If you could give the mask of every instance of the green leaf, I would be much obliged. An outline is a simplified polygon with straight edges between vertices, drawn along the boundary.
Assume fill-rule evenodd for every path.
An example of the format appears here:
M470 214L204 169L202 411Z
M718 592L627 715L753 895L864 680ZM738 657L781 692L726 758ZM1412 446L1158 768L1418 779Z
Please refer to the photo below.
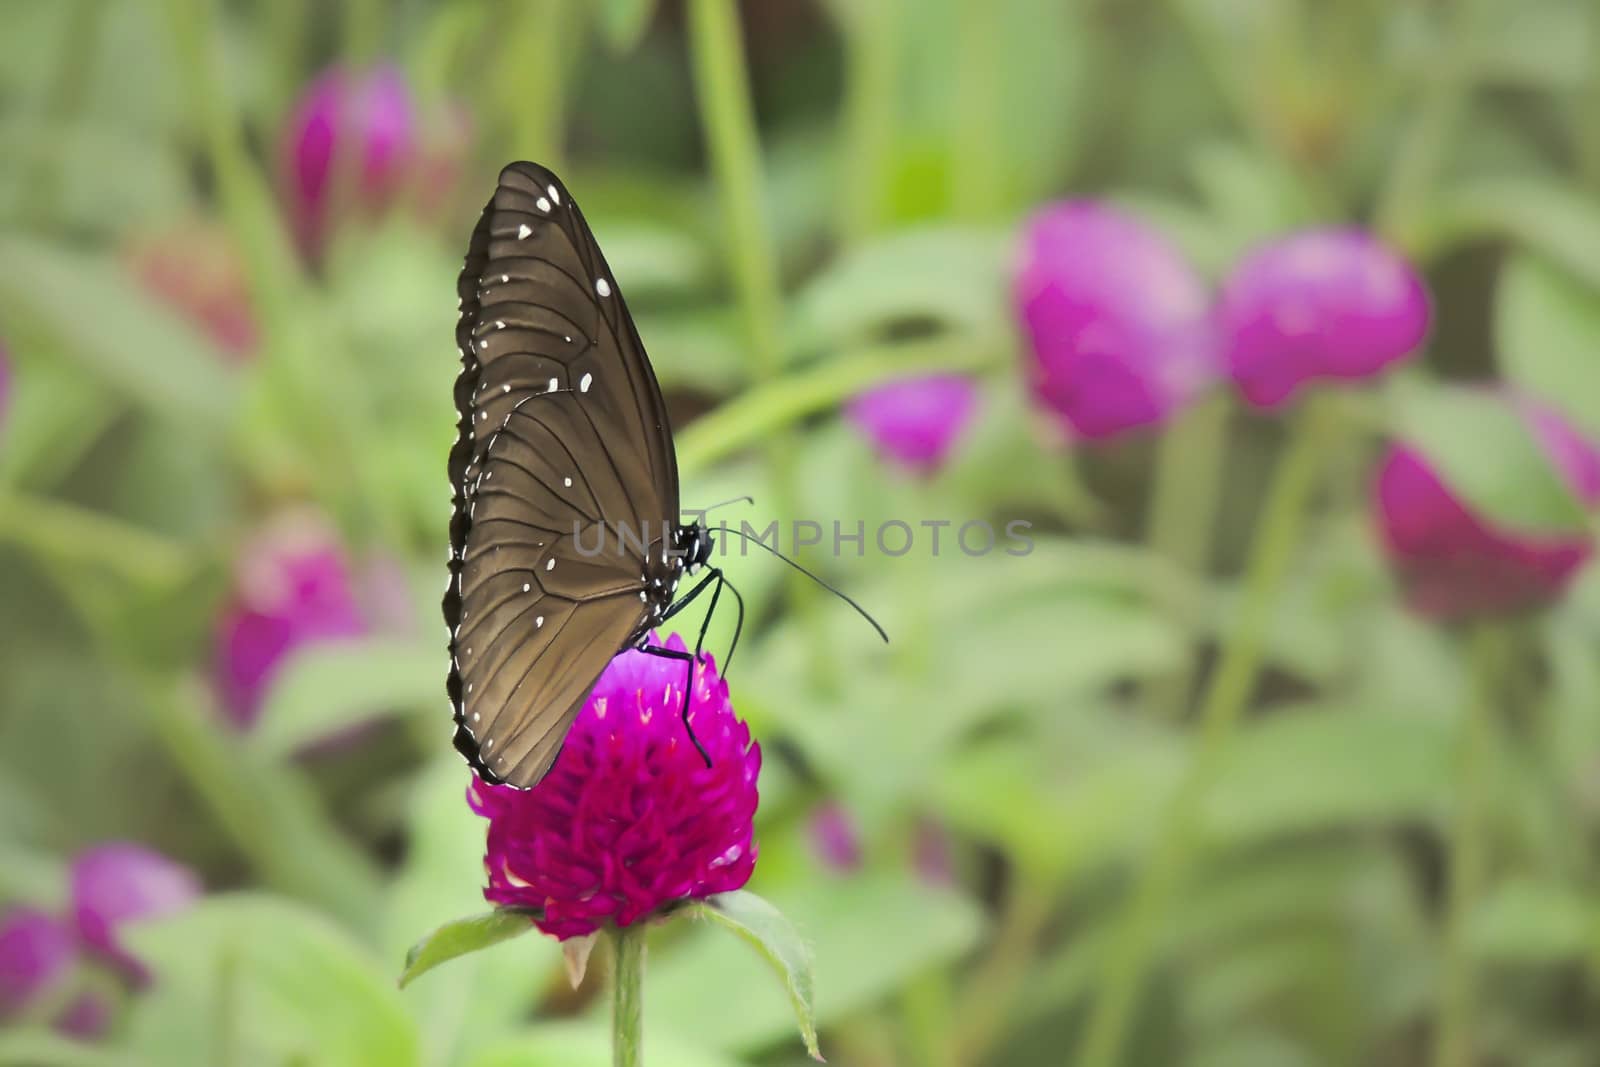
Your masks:
M440 647L406 640L376 638L370 640L333 642L305 647L291 655L269 690L252 743L268 755L283 756L379 715L404 709L436 707L443 688Z
M465 792L474 775L453 752L442 752L409 786L404 862L390 883L380 943L382 959L401 960L412 945L417 932L437 924L442 917L469 914L483 906L484 821L465 802ZM558 943L549 937L526 938L505 950L481 952L452 962L447 979L413 984L402 991L410 1011L437 1063L457 1062L520 1023L558 967Z
M136 1067L139 1061L119 1051L41 1031L14 1031L0 1035L0 1067Z
M254 865L258 878L275 888L315 902L358 929L371 923L378 886L377 874L365 855L348 842L323 810L303 776L274 761L267 760L221 723L219 714L192 685L140 680L153 724L171 756L204 799L207 809Z
M1586 286L1570 272L1528 252L1513 255L1503 269L1496 294L1495 315L1496 346L1500 363L1508 379L1560 408L1592 435L1600 435L1600 287Z
M1181 767L1178 744L1156 732L1122 730L1111 712L1100 708L1062 710L1073 717L1063 744L1049 745L1036 736L979 745L944 766L934 785L936 809L945 822L1004 849L1019 864L1044 882L1108 866L1146 842ZM1049 819L1039 817L1045 811L1056 813Z
M1409 385L1396 388L1390 414L1393 434L1419 449L1436 467L1440 478L1471 510L1500 525L1531 533L1576 533L1586 529L1587 515L1535 438L1526 421L1505 396L1483 388Z
M156 978L133 1014L131 1044L148 1062L169 1065L231 1063L296 1063L312 1067L412 1067L420 1061L417 1033L398 992L378 962L327 919L281 900L252 894L213 896L178 916L128 929L132 951L150 966Z
M195 424L219 434L228 429L237 393L236 382L219 353L191 328L138 291L132 279L111 261L78 253L49 243L18 237L0 238L0 307L15 348L58 349L100 380L165 416Z
M1542 178L1500 178L1475 181L1443 192L1436 199L1428 235L1435 254L1455 244L1490 238L1509 239L1548 257L1592 286L1600 287L1600 205L1571 187Z
M695 913L733 931L758 951L783 980L808 1054L818 1061L824 1060L818 1048L815 1015L813 961L809 949L791 922L770 903L753 893L741 890L715 896L696 906Z
M1315 215L1307 201L1304 184L1283 164L1232 142L1205 142L1192 153L1189 163L1193 182L1211 209L1230 258L1235 258L1256 243L1310 221Z
M64 479L110 426L122 406L104 390L85 382L81 373L50 360L34 360L15 374L0 430L0 483L46 488Z
M1207 799L1205 812L1208 830L1231 843L1272 836L1431 818L1446 808L1451 789L1455 723L1448 719L1334 707L1317 707L1275 714L1245 730L1230 749L1216 788Z
M1478 903L1469 920L1469 940L1474 952L1486 959L1504 963L1555 964L1582 959L1600 947L1600 916L1589 896L1575 886L1521 877L1499 886Z
M804 288L796 297L790 333L796 351L835 354L842 346L870 339L889 325L911 321L930 321L982 335L1002 334L1007 327L1004 280L1012 236L1009 230L951 226L925 228L897 233L847 253Z
M497 1040L464 1061L466 1067L610 1067L613 1062L609 1027L595 1022L545 1022L512 1036ZM737 1062L708 1050L705 1046L670 1034L652 1032L645 1035L645 1058L651 1067L736 1067Z
M654 0L602 0L596 7L602 34L606 43L612 50L620 53L629 51L636 46L650 25L655 6Z
M467 954L476 952L535 929L527 914L507 909L498 909L484 914L449 922L437 928L414 945L408 953L399 983L402 988L421 975L445 962Z
M819 1028L857 1013L891 993L912 976L966 953L977 943L982 923L980 912L965 896L903 877L821 882L812 878L771 896L810 941L817 974L816 1024ZM794 1008L771 982L758 980L747 951L719 931L693 930L691 939L652 961L646 993L646 1034L667 1032L726 1051L753 1051L782 1043L794 1033Z

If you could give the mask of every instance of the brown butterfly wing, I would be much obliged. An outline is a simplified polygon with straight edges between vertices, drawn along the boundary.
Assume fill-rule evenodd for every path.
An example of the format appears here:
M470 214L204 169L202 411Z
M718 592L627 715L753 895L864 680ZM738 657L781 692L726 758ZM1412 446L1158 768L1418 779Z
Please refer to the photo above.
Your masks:
M661 550L679 511L676 467L664 401L619 289L578 207L554 174L531 163L508 165L475 230L458 285L462 311L456 335L463 365L455 387L459 433L448 466L454 492L449 585L443 603L453 657L448 685L457 725L456 744L482 778L528 787L551 767L572 720L612 656L636 639L663 613L682 563ZM648 531L645 548L614 536L620 526Z

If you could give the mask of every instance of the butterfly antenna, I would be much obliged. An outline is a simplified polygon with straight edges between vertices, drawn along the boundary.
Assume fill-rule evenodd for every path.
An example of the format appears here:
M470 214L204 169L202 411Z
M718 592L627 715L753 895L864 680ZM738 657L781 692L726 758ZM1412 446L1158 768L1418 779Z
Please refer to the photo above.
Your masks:
M755 502L752 496L746 495L741 495L698 509L689 508L683 509L688 513L697 515L703 519L704 515L719 508L732 504L743 502L753 506Z
M794 560L786 556L774 548L765 544L762 540L740 530L735 530L724 526L717 532L737 535L776 557L849 605L872 626L885 643L889 643L889 637L880 624L855 600Z

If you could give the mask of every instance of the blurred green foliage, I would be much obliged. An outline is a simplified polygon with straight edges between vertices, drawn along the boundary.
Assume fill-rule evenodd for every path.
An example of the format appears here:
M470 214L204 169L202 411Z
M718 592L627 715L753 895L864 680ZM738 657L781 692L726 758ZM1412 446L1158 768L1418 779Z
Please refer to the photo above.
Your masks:
M568 991L555 944L523 937L396 990L404 950L427 928L480 910L482 827L463 802L468 773L449 749L438 595L446 550L455 273L476 210L502 162L527 157L556 165L579 196L625 288L675 415L688 504L754 494L747 518L1028 518L1039 542L1031 556L814 558L895 635L886 651L840 607L785 586L770 560L733 561L753 611L732 693L767 751L755 889L782 906L813 944L824 1051L841 1064L1012 1065L1068 1062L1101 982L1118 909L1198 739L1187 711L1146 699L1164 678L1204 679L1240 614L1237 577L1281 432L1274 420L1230 410L1215 545L1181 561L1140 542L1155 448L1063 449L1026 408L1006 284L1017 224L1046 198L1102 195L1158 224L1214 279L1259 239L1314 221L1362 221L1408 251L1429 272L1439 324L1428 356L1389 389L1352 393L1264 639L1264 666L1241 730L1194 814L1194 868L1160 928L1122 1063L1271 1067L1425 1062L1450 955L1442 934L1468 676L1462 643L1401 611L1365 519L1369 460L1392 428L1415 437L1488 513L1543 529L1585 524L1524 435L1457 384L1503 377L1600 435L1600 10L1586 0L1093 0L748 2L738 8L752 84L718 83L703 2L171 0L163 4L3 1L0 9L0 327L16 380L0 430L0 897L58 907L71 852L109 836L146 841L198 868L214 893L201 908L138 933L158 981L128 998L107 1041L85 1046L21 1027L0 1031L0 1063L562 1066L606 1061L598 980ZM1582 1067L1600 1062L1600 581L1591 571L1557 609L1507 628L1512 653L1484 773L1485 878L1465 926L1477 1064ZM342 224L320 263L296 255L283 218L277 145L297 92L325 65L395 60L427 113L462 107L471 144L442 203ZM357 560L396 564L405 588L371 639L298 651L276 678L255 731L227 727L210 686L212 628L245 536L280 509L309 504L333 517ZM700 924L658 931L646 991L650 1064L800 1063L791 1011L756 957ZM978 376L983 414L950 466L928 481L897 476L837 417L840 403L874 381L934 367ZM239 254L261 349L242 363L141 282L126 253L132 239L219 219ZM838 799L858 823L867 859L858 872L828 871L809 847L806 815L821 798ZM928 824L948 835L949 878L919 878L912 853ZM761 157L740 158L738 111L756 115Z

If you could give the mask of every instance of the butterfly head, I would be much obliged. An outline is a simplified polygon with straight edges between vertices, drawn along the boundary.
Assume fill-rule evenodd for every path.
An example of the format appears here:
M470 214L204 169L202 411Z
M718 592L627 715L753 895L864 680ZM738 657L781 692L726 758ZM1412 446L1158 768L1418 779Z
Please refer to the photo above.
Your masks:
M691 574L709 562L713 548L713 541L709 530L702 520L693 524L679 526L676 531L674 548L676 553L683 561L685 571Z

